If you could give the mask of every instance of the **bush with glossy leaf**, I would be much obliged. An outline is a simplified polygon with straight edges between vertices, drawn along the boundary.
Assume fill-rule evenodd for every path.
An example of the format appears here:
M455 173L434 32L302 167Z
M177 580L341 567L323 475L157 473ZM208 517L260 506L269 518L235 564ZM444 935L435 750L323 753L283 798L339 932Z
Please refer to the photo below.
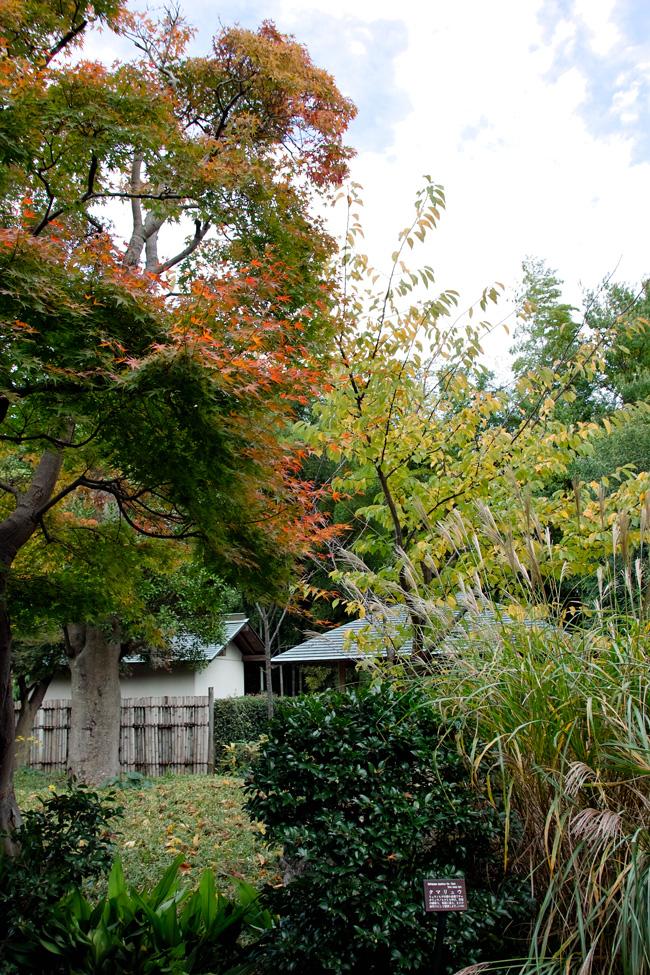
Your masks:
M423 879L427 877L465 877L470 909L450 915L448 931L450 971L482 959L503 957L513 950L506 942L515 923L530 912L530 900L518 881L503 876L503 820L473 784L457 747L453 727L443 727L428 698L417 688L405 690L388 683L345 693L331 693L284 703L268 729L269 739L247 783L249 813L266 824L269 838L283 844L286 869L285 886L269 894L282 919L267 941L272 968L302 972L359 972L394 973L430 966L436 930L435 919L423 910Z
M242 881L236 881L238 897L237 902L224 897L216 891L213 870L205 869L196 891L178 890L178 870L183 858L182 853L172 863L157 886L150 892L127 889L120 861L116 859L110 874L107 896L94 905L77 887L59 902L41 931L25 926L22 938L10 946L10 955L22 972L73 973L77 975L145 975L162 972L178 975L206 973L213 975L243 975L253 968L254 943L243 947L240 942L241 934L258 935L272 926L272 916L260 906L257 890Z

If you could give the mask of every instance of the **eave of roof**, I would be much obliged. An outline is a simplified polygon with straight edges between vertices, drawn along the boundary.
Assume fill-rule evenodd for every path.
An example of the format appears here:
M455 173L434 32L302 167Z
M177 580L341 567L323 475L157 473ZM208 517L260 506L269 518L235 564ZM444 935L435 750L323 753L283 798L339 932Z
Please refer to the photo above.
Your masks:
M311 664L335 664L342 660L353 663L363 659L366 655L347 634L369 627L377 634L384 629L390 634L396 653L409 656L412 652L412 639L408 637L407 614L406 609L401 609L386 620L378 620L367 618L353 620L324 634L316 636L275 656L272 661L273 665L306 663ZM515 626L548 628L551 624L531 619L515 620L503 611L497 616L493 608L485 608L482 612L463 615L457 614L458 622L446 638L442 639L438 647L430 651L435 655L461 649L473 634L482 629ZM400 641L396 640L396 627L402 630ZM379 654L385 658L388 654L385 648Z
M242 653L243 657L261 654L264 650L262 642L250 625L246 618L235 620L229 620L224 623L225 639L221 644L208 644L201 648L205 661L210 662L222 653L229 643L233 642ZM183 663L182 651L184 646L189 646L191 638L180 635L174 638L172 642L174 647L174 659L171 663ZM148 663L139 654L123 658L125 663L129 664ZM196 655L188 653L188 659L196 660Z
M348 635L369 627L378 634L383 623L368 619L356 619L306 641L275 656L272 661L273 665L296 663L335 663L342 660L355 662L367 656ZM400 640L400 646L396 648L398 652L407 654L412 652L412 643L410 639ZM394 632L395 625L403 622L403 613L401 618L390 619L386 625ZM387 656L387 650L382 650L382 656ZM397 635L392 632L393 639Z

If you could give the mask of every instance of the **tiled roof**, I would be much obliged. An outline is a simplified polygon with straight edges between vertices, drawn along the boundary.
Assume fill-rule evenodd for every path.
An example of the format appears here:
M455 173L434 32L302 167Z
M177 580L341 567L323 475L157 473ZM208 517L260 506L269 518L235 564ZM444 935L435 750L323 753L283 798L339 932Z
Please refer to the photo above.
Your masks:
M494 636L498 635L500 629L521 626L531 629L535 627L539 629L550 630L557 629L547 621L528 618L518 619L513 618L501 609L497 616L494 608L484 604L484 608L479 612L468 612L463 615L458 614L458 621L445 638L441 640L437 652L458 651L469 646L471 640L475 645L482 632L491 631Z
M353 637L348 639L348 635L370 627L376 636L385 626L392 639L400 644L399 653L411 653L411 640L398 636L397 625L406 621L406 613L402 611L399 615L385 622L368 619L360 619L352 620L323 634L318 635L274 657L273 664L298 663L334 663L340 660L360 660L364 654L357 646ZM345 647L346 637L349 641ZM387 651L383 651L384 657Z
M408 636L407 611L402 609L386 620L368 618L352 620L323 634L318 635L274 657L273 664L309 663L316 664L336 663L340 660L356 661L363 658L364 653L348 634L370 627L376 636L385 629L400 654L412 653L412 641ZM547 628L552 624L527 618L519 621L502 612L497 616L493 607L487 607L477 613L455 614L459 621L432 652L438 654L461 649L476 632L488 628L494 631L503 626L507 627L522 625L528 628L535 626ZM387 656L387 650L382 650L382 656Z
M222 644L207 644L200 649L206 661L210 662L224 650L228 643L232 641L248 621L244 617L240 620L228 621L224 623L225 639ZM174 648L174 658L178 663L183 659L182 654L184 645L189 649L193 641L191 637L180 635L171 641ZM140 655L133 655L124 658L124 662L131 664L145 662ZM188 653L188 658L196 659L196 655Z

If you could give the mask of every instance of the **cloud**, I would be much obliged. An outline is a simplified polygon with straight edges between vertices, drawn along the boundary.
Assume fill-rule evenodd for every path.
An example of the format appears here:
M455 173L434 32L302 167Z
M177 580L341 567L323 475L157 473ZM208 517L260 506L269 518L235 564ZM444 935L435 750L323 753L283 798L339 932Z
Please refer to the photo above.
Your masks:
M295 26L295 32L307 46L316 64L326 66L335 78L340 89L355 100L359 114L349 130L348 139L360 152L383 152L394 143L394 126L411 112L411 103L405 90L397 85L395 77L395 59L406 50L408 41L406 25L398 20L381 19L365 21L350 15L337 17L321 12L312 11L298 17Z
M553 48L554 56L547 78L555 82L570 69L577 69L584 80L585 88L584 100L576 110L593 136L600 139L621 138L630 144L632 164L650 161L650 7L645 0L619 0L615 4L582 0L557 0L542 5L539 17L545 40ZM563 28L570 23L574 29L568 32Z
M460 138L462 142L476 141L481 132L490 127L490 124L484 115L481 116L476 123L467 125L460 131Z

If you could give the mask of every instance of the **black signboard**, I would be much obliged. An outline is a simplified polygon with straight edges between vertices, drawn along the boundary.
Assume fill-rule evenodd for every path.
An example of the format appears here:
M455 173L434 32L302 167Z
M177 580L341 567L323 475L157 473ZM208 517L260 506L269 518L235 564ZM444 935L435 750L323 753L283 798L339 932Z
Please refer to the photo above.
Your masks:
M467 901L465 883L463 879L429 879L424 881L425 912L439 912L462 911L467 909Z

